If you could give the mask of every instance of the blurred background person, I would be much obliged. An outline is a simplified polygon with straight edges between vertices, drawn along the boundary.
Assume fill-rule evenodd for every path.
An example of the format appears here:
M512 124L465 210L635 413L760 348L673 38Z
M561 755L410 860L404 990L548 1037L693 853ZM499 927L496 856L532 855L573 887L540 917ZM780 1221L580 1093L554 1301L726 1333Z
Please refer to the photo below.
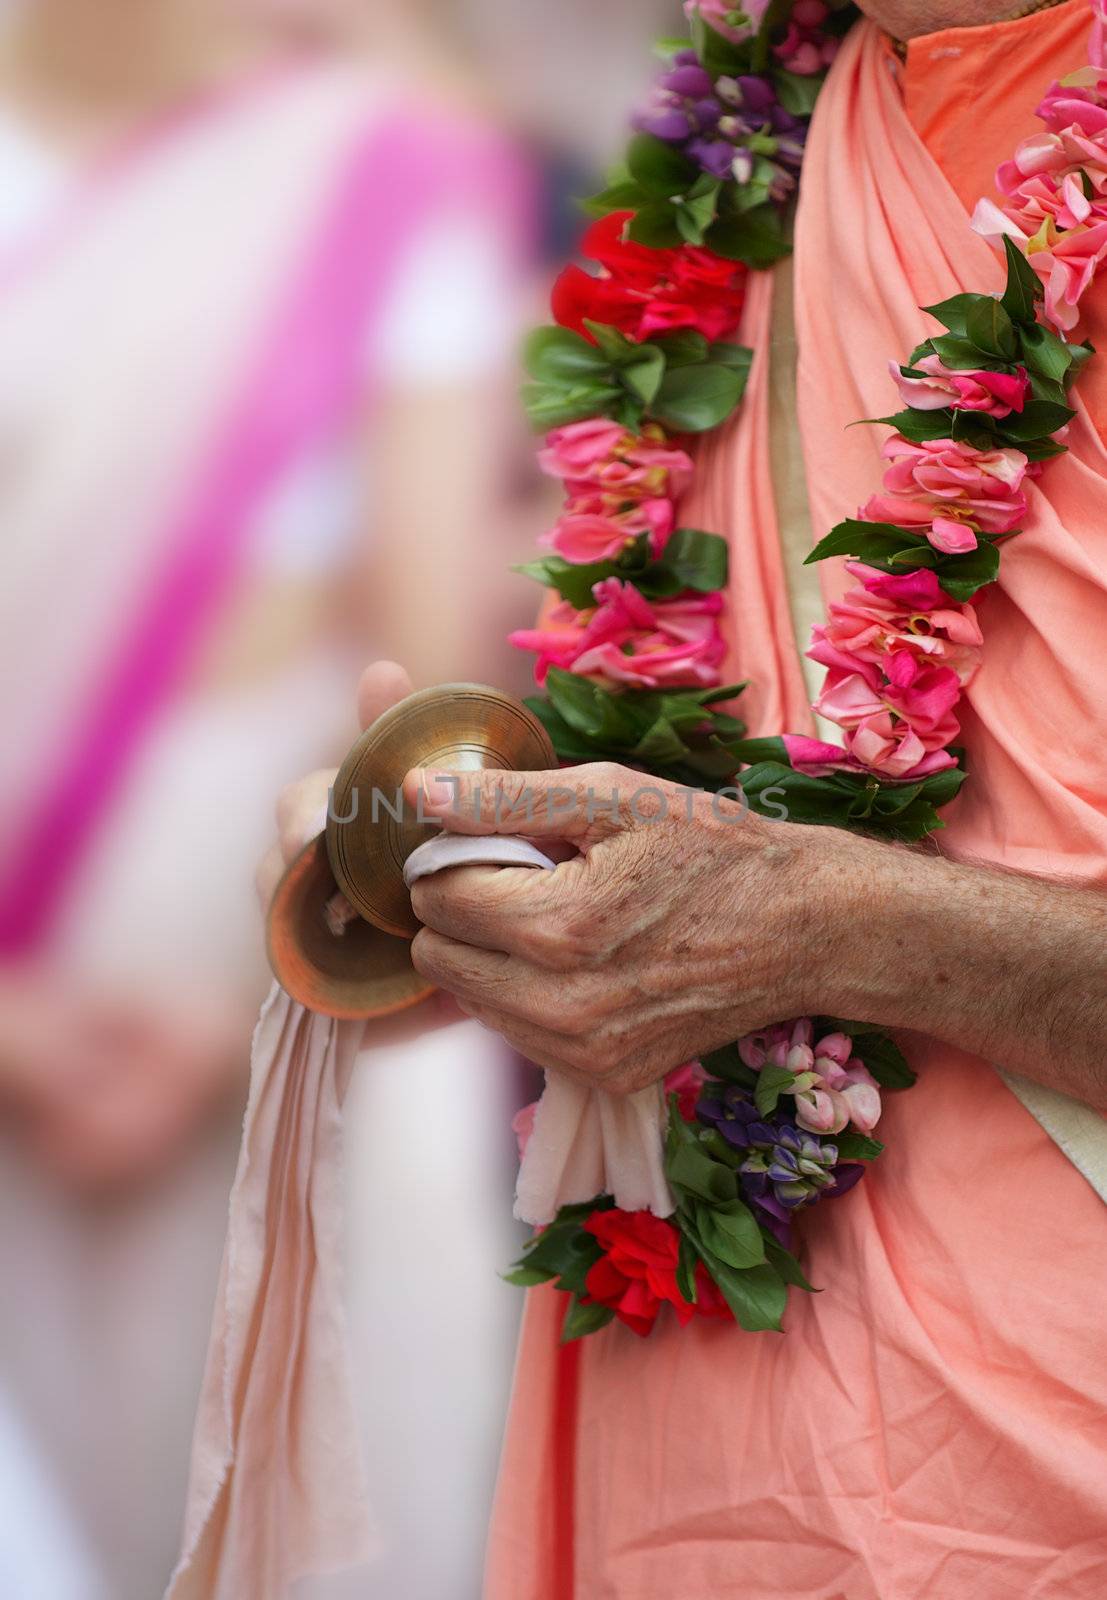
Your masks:
M357 729L347 721L351 682L369 654L397 655L423 683L470 677L524 689L527 663L510 660L502 638L534 600L508 563L529 557L540 508L514 393L517 330L542 315L531 222L555 254L570 249L571 195L586 192L643 75L650 32L676 18L676 4L570 0L556 8L503 0L9 0L0 10L0 670L4 780L0 790L0 1257L10 1310L0 1323L0 1482L26 1487L0 1511L2 1592L44 1600L146 1600L160 1592L176 1551L192 1420L223 1236L252 1021L267 982L250 880L281 782L339 758ZM378 1503L392 1542L357 1595L465 1600L474 1595L509 1368L517 1298L494 1277L515 1251L510 1219L512 1075L461 1025L420 1046L381 1052L350 1092L351 1320ZM373 1225L396 1180L386 1155L416 1105L428 1161L420 1198L389 1236Z
M474 118L438 19L405 10L245 6L206 0L38 0L6 10L0 48L0 524L3 530L3 790L0 796L0 1081L7 1128L0 1180L0 1269L10 1290L0 1340L4 1473L50 1483L49 1512L36 1531L0 1525L1 1571L40 1548L42 1566L5 1585L5 1593L146 1600L160 1592L175 1555L192 1418L220 1253L250 1027L265 981L251 880L275 785L345 749L350 685L368 647L402 648L425 683L447 676L503 677L507 529L524 520L505 506L504 460L522 459L509 372L528 204L526 171ZM65 1518L87 1568L80 1587L50 1588L55 1525ZM505 1084L487 1081L497 1100L493 1125L505 1123ZM506 1195L507 1148L494 1175Z

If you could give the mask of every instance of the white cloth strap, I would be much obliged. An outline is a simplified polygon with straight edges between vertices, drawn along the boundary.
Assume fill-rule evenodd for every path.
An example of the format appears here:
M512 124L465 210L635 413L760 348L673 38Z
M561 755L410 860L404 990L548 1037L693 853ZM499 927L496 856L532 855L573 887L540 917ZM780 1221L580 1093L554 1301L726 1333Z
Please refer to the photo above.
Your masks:
M536 1227L551 1222L561 1205L586 1202L601 1192L612 1195L620 1209L648 1210L662 1217L672 1213L675 1204L664 1173L665 1101L660 1082L626 1096L614 1096L549 1070L517 1181L515 1216ZM416 849L405 863L405 880L409 885L434 872L458 865L526 866L553 871L556 865L527 840L503 836L481 837L441 834Z

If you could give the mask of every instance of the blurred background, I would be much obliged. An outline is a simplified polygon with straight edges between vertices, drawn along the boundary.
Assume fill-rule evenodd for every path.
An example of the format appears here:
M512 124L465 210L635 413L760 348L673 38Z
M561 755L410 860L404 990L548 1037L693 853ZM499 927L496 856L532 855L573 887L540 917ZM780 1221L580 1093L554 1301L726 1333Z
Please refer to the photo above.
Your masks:
M282 783L341 757L354 734L353 691L363 663L380 654L404 661L418 684L473 677L524 691L528 667L502 641L534 612L536 590L507 567L528 557L549 510L515 398L519 332L543 316L547 277L578 231L572 198L593 186L650 71L650 39L680 27L678 0L1 0L0 7L0 751L0 1595L17 1600L157 1600L176 1556L189 1450L246 1088L250 1028L267 984L252 880ZM467 1025L363 1058L348 1105L349 1297L362 1417L385 1546L380 1562L339 1592L371 1600L475 1600L520 1296L496 1278L513 1254L511 1113L534 1093L525 1071ZM419 1193L398 1209L405 1133L419 1118Z

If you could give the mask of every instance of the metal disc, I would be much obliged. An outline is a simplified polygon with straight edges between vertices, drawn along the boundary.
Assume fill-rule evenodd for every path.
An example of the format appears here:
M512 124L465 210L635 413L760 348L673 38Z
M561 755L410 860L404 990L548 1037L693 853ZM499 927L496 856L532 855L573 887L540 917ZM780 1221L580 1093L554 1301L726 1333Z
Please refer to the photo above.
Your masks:
M414 1005L434 991L412 966L410 942L389 935L359 917L350 922L340 934L333 932L324 910L338 893L321 834L296 857L279 882L267 919L267 946L270 965L282 988L310 1010L343 1019L382 1017Z
M557 766L557 758L545 728L521 702L495 689L473 684L452 684L419 691L386 712L356 741L337 775L326 831L327 851L337 883L360 915L390 934L412 938L419 928L402 875L407 856L438 829L421 821L402 798L402 779L411 768L471 771L498 769L521 771L547 770Z

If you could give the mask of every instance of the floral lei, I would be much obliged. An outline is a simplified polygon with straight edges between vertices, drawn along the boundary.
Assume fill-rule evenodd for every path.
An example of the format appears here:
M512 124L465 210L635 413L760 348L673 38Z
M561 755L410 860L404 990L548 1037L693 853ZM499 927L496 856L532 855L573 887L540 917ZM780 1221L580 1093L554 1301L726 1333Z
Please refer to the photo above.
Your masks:
M715 789L738 782L751 809L798 819L914 842L933 830L964 779L956 705L980 662L983 640L972 598L998 576L1001 542L1017 533L1027 508L1023 484L1064 448L1068 386L1093 350L1065 339L1107 246L1107 71L1091 65L1051 87L1036 112L1045 127L996 172L1003 205L981 202L972 225L1004 246L1008 278L1002 296L966 293L924 310L944 328L889 368L903 408L877 421L891 427L882 489L818 543L808 561L844 555L856 585L814 631L808 655L828 669L816 710L843 730L841 746L797 735L745 740L743 723L722 709L744 686L721 684L727 544L718 534L680 525L675 506L695 471L682 437L720 428L739 403L752 355L735 342L748 271L766 268L789 251L787 223L815 94L855 11L814 0L685 0L692 40L662 41L665 68L638 116L625 161L586 208L597 218L582 243L597 272L567 267L552 293L554 323L529 339L525 404L535 426L548 431L540 465L565 483L567 506L526 571L560 596L539 628L512 634L512 643L537 653L536 681L545 694L530 701L566 762L617 760L683 784ZM810 1289L794 1252L796 1220L815 1203L844 1195L877 1155L881 1089L909 1087L915 1076L888 1034L864 1024L808 1016L751 1034L669 1074L666 1174L677 1205L671 1218L619 1210L609 1196L565 1208L533 1238L509 1279L523 1286L551 1280L569 1295L563 1337L571 1340L617 1320L645 1336L667 1302L682 1325L699 1316L735 1319L746 1329L780 1328L790 1286ZM525 1139L531 1108L516 1123Z

